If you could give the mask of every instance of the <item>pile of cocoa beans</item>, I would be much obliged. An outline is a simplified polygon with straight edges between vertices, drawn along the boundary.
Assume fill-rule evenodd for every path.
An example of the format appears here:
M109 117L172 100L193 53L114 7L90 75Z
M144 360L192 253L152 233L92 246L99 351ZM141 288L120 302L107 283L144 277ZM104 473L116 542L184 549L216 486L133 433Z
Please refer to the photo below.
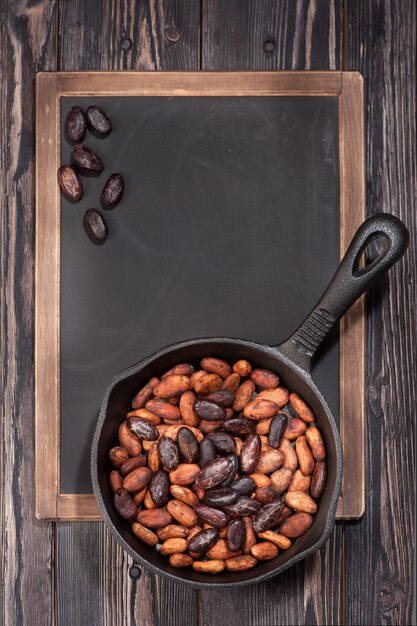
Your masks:
M311 407L296 393L291 393L280 384L279 377L272 371L253 367L247 360L240 360L232 366L217 357L202 358L199 371L187 363L178 364L160 377L152 377L132 400L132 407L119 427L119 445L109 451L109 460L114 469L109 473L115 507L120 516L131 523L132 532L143 542L167 556L171 565L178 568L191 567L196 571L215 574L224 571L243 571L254 567L258 562L273 559L310 528L326 483L326 450Z

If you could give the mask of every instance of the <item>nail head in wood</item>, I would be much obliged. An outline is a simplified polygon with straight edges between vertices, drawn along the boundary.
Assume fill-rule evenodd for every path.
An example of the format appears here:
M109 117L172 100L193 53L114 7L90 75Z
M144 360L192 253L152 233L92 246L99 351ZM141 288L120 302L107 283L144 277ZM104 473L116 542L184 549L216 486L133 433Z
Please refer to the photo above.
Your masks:
M181 37L181 34L179 30L173 27L170 27L165 30L164 34L166 39L171 43L175 43L179 41Z
M122 38L120 42L120 47L124 50L130 50L132 47L132 40L129 38Z
M263 48L265 52L270 53L274 51L276 46L274 41L270 40L266 40L264 43L264 44Z
M129 572L129 574L132 579L137 580L141 577L142 572L140 567L138 564L134 564L130 567Z

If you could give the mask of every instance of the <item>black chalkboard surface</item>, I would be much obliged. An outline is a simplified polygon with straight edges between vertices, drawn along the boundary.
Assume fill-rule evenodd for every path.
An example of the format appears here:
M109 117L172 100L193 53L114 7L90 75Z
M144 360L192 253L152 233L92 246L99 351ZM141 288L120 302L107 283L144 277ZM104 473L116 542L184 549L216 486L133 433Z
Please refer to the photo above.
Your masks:
M106 166L99 178L83 178L86 196L76 206L61 198L60 327L60 390L61 416L60 485L62 493L92 493L89 468L90 444L104 390L116 373L163 346L185 338L216 335L238 337L273 344L285 339L307 315L330 279L339 261L339 193L338 98L325 96L269 97L65 97L61 97L61 121L71 106L96 104L104 108L112 119L113 131L106 140L87 134L84 143L99 154ZM85 209L100 208L99 197L105 181L112 172L121 172L127 187L119 207L103 212L109 227L109 237L101 248L92 244L82 229ZM337 333L332 334L316 363L313 375L337 418L339 406L339 349ZM70 161L71 146L61 133L61 163Z

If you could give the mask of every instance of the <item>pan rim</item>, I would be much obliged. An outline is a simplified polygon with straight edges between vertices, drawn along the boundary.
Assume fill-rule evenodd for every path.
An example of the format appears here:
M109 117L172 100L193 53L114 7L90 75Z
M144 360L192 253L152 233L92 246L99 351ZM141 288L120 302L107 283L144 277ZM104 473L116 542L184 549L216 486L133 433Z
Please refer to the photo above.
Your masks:
M328 539L334 526L337 505L340 493L343 468L342 446L339 432L333 416L327 403L314 381L310 373L300 367L280 351L278 346L272 346L242 339L226 337L202 337L178 342L164 347L118 373L113 378L104 395L91 446L91 476L94 494L102 518L116 540L131 557L140 565L154 573L168 578L180 584L186 585L196 589L228 589L255 584L278 575L299 561L307 557L321 548ZM289 559L275 569L268 572L239 581L229 582L200 582L187 579L167 571L151 563L140 555L126 542L112 522L100 490L98 476L98 445L103 425L106 418L109 396L115 385L126 378L137 373L153 361L171 352L194 345L215 343L236 344L268 354L278 359L291 369L307 383L323 408L332 430L336 448L336 467L335 484L329 506L327 510L327 516L323 531L319 539L312 545Z

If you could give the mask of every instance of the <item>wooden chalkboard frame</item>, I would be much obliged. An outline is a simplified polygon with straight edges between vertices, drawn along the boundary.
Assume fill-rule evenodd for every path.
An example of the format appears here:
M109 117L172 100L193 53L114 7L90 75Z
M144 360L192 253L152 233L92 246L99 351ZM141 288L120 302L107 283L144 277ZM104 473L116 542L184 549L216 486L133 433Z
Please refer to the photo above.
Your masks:
M344 253L356 229L365 217L363 81L360 73L335 71L261 72L54 72L37 74L36 88L36 221L35 368L35 461L36 519L85 520L100 520L94 494L60 494L60 352L60 199L56 176L60 158L60 100L62 96L327 96L339 98L340 216L340 252ZM358 519L364 514L365 422L364 392L365 382L365 332L364 299L361 298L340 323L340 429L344 450L345 467L341 495L337 511L337 519Z

